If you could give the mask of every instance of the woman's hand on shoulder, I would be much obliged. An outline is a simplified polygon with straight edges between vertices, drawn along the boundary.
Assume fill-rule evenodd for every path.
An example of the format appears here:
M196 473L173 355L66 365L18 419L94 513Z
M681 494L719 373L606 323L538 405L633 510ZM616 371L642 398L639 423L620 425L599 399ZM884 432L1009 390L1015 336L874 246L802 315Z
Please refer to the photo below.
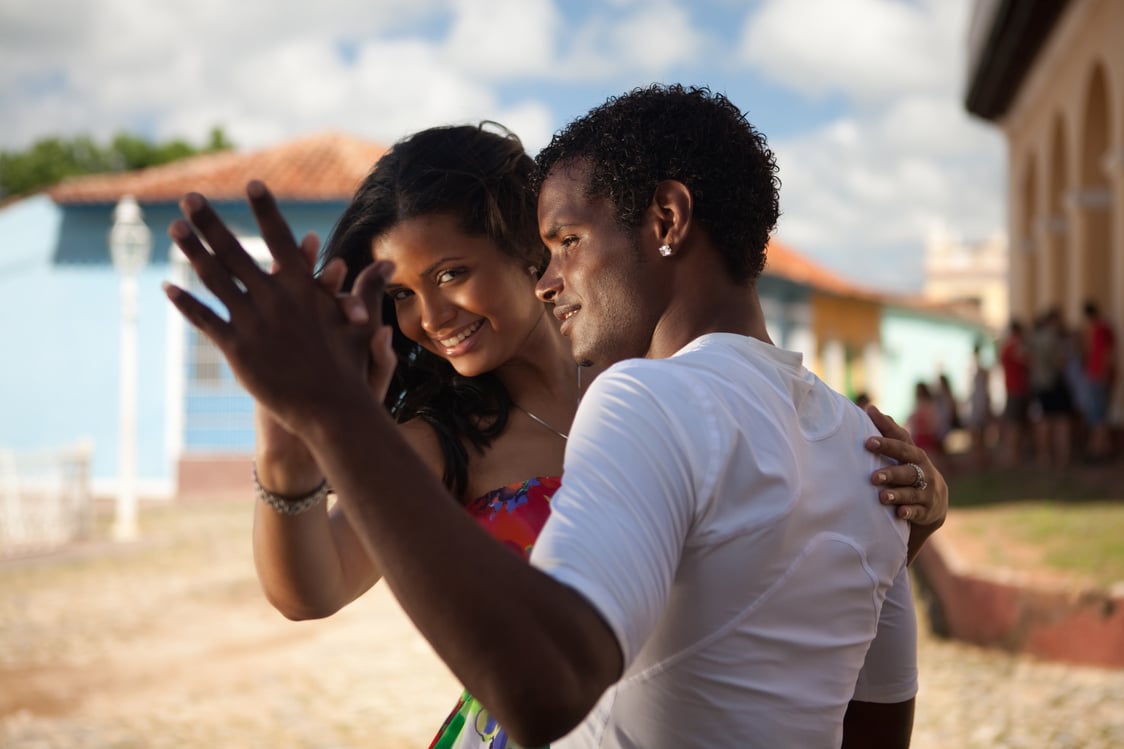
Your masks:
M872 473L871 482L880 487L879 498L885 504L897 506L897 516L931 532L942 526L947 514L949 501L948 485L926 451L915 445L908 430L872 405L868 405L866 411L883 436L868 438L865 445L868 450L896 461L898 465L884 466Z

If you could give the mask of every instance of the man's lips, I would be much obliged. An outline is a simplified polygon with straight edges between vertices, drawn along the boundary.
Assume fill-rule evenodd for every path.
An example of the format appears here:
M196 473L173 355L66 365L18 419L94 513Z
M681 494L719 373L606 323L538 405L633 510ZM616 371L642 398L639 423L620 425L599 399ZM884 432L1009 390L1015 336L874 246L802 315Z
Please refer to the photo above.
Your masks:
M579 305L563 305L561 306L556 304L553 313L554 315L559 321L564 322L573 317L579 311L580 307Z

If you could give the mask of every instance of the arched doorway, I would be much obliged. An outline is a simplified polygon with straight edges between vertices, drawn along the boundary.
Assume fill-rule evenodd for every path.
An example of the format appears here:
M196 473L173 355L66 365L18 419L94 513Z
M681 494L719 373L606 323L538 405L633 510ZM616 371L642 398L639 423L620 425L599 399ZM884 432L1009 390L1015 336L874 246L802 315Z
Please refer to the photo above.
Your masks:
M1080 143L1079 184L1075 195L1078 218L1082 225L1079 240L1082 246L1076 249L1082 258L1081 285L1085 298L1097 302L1101 309L1111 309L1111 286L1114 273L1112 258L1113 243L1111 214L1112 188L1104 164L1110 148L1110 129L1107 82L1103 66L1097 63L1090 78L1083 114Z

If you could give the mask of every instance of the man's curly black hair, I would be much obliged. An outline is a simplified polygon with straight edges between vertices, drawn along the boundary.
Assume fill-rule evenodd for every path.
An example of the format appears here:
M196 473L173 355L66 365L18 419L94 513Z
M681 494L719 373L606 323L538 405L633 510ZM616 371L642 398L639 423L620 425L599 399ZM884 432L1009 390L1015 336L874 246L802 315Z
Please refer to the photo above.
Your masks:
M618 221L627 229L637 228L659 182L672 178L684 184L693 195L694 219L703 227L724 258L733 278L740 283L758 278L764 266L766 244L779 216L779 182L775 157L762 134L749 123L742 112L722 94L712 93L709 88L654 84L608 100L562 129L536 157L539 184L556 166L583 162L589 165L589 195L608 198L616 208Z

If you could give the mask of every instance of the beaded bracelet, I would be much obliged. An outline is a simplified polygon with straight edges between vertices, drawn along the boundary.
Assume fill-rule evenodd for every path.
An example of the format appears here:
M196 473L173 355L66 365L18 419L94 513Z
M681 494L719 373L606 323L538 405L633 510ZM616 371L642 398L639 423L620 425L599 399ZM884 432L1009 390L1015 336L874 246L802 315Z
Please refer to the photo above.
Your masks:
M281 515L292 516L302 514L323 501L329 492L330 488L326 479L314 490L310 493L300 497L288 498L272 493L261 484L255 462L252 466L252 479L256 496Z

